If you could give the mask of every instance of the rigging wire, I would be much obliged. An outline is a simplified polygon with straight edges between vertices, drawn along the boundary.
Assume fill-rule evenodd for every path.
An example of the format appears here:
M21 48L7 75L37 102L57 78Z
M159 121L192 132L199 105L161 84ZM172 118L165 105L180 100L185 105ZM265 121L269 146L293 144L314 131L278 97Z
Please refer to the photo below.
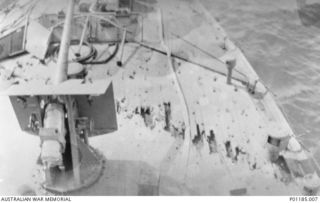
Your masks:
M197 66L202 68L208 71L216 73L223 76L227 76L226 73L225 73L221 71L215 70L203 64L191 60L175 54L173 53L171 53L171 57ZM159 49L151 46L142 42L138 41L133 41L133 43L135 43L143 47L148 49L159 53L165 55L167 55L165 51ZM250 82L248 80L244 80L237 78L233 77L232 76L233 80L235 80L242 83L242 84L246 85Z
M179 35L176 34L172 32L170 32L170 34L178 38L191 46L196 49L197 49L202 52L214 59L218 61L223 64L224 64L226 63L217 57L213 55L207 51L201 48L189 41L183 38Z
M214 59L220 63L224 65L226 65L224 61L205 50L196 45L180 36L181 35L178 35L172 32L169 33L174 36L188 44L194 48L198 50L207 55L213 59ZM233 70L243 76L249 81L249 77L247 75L236 69Z

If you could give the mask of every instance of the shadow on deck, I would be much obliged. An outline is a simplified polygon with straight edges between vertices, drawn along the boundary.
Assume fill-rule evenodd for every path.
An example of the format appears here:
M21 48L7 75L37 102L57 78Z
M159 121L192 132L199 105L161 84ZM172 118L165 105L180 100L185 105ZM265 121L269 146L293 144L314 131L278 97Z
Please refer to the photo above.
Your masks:
M93 196L146 196L169 195L177 195L188 194L195 195L195 192L188 188L182 183L178 182L167 176L161 174L161 179L159 179L159 171L145 162L141 161L113 160L106 160L104 172L102 176L97 183L88 188L68 194L76 196L80 195Z

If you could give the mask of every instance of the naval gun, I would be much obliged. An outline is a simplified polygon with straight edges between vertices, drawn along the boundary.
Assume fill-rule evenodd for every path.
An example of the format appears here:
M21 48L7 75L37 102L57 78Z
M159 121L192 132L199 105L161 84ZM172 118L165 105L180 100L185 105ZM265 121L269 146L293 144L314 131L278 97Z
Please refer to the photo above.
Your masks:
M49 191L59 193L71 192L90 185L97 181L103 170L104 161L103 156L89 145L89 138L93 136L100 136L117 130L117 123L112 83L110 79L104 78L93 79L93 81L86 81L85 77L86 73L85 66L89 65L88 58L81 58L82 53L88 51L91 57L98 58L93 50L93 46L86 42L87 46L83 48L85 36L90 25L90 19L97 18L114 27L117 25L103 16L104 12L114 13L114 11L105 11L101 14L99 8L91 8L91 12L86 14L86 21L80 34L81 38L78 42L79 48L76 54L77 62L70 60L70 50L74 43L72 39L74 32L72 28L75 19L83 17L74 15L75 0L69 0L66 14L61 22L51 28L51 32L47 32L38 24L29 21L19 30L20 42L12 41L3 47L15 48L19 51L7 54L2 51L0 58L15 57L28 52L39 58L46 59L48 51L57 54L57 62L52 67L50 82L44 82L35 80L19 86L17 82L12 82L9 78L14 78L17 71L13 70L8 75L8 70L2 69L1 75L7 89L1 93L9 96L20 126L23 131L33 135L39 136L41 151L38 161L42 166L44 175L43 187ZM50 46L43 48L39 45L43 40L34 38L37 31L42 37L47 36L45 40ZM97 64L104 64L117 53L119 44L115 42L113 52L107 59ZM54 28L58 28L63 26L60 40L54 37ZM121 39L122 47L126 39ZM1 46L8 41L0 41ZM90 61L90 65L95 64L95 61ZM38 32L44 30L45 35ZM21 42L22 46L14 46ZM90 16L95 12L97 16ZM12 35L17 36L15 30ZM122 37L126 37L125 30ZM122 10L120 15L124 16ZM123 12L127 13L128 9Z

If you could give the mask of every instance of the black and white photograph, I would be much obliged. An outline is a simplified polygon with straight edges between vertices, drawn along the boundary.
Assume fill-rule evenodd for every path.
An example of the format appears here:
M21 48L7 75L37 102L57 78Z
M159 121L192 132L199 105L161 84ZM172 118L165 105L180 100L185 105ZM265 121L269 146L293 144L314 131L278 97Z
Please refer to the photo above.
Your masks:
M62 197L89 196L203 196L211 197L228 196L266 196L275 197L286 196L286 201L318 201L320 182L320 0L81 0L0 0L0 197L16 197L12 201L28 201L21 196L57 197L61 199L42 199L46 201L70 201Z

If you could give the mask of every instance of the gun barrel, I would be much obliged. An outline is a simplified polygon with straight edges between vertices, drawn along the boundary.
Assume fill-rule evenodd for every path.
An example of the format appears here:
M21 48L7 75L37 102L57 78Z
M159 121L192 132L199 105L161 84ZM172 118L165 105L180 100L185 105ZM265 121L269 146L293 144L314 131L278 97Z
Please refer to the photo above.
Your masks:
M68 79L67 78L68 62L69 50L71 34L71 28L73 15L74 9L75 0L69 0L66 17L63 30L60 46L59 53L58 57L57 70L54 76L54 80L53 83L57 85Z

